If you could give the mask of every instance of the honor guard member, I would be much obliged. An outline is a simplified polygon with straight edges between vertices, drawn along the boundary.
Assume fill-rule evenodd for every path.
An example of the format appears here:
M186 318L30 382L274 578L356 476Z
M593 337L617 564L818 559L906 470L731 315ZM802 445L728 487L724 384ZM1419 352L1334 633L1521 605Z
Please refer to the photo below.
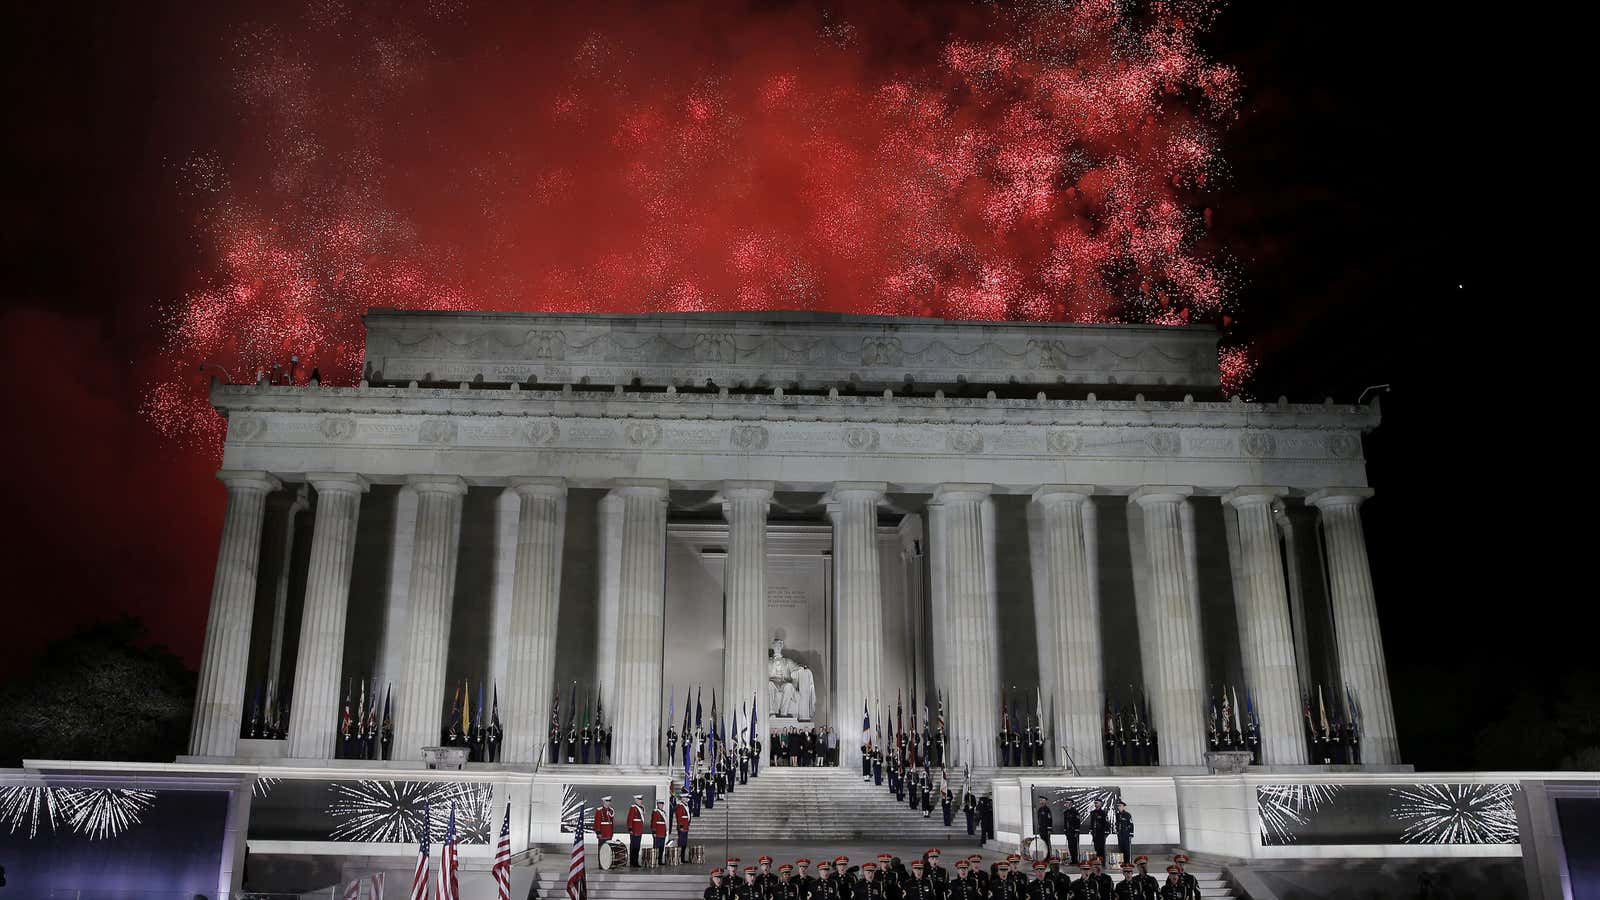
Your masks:
M807 900L802 891L801 884L793 876L793 866L786 864L779 865L775 882L768 889L768 900Z
M549 732L549 762L552 764L560 764L560 756L561 734L558 722L552 722Z
M841 881L841 895L848 900L853 896L854 889L859 883L856 870L850 867L848 858L842 855L834 858L835 877Z
M1038 802L1038 807L1035 814L1035 831L1037 835L1043 842L1048 853L1053 851L1052 836L1054 825L1053 814L1046 796L1040 795Z
M723 870L719 868L713 868L710 873L710 883L703 893L703 900L730 900L730 892L725 882Z
M1135 868L1133 864L1125 861L1121 865L1123 879L1115 885L1114 900L1139 900L1138 893L1139 884L1134 879Z
M697 778L703 792L703 806L707 809L714 809L716 792L714 777L709 773L702 772Z
M946 885L944 900L987 900L987 891L985 886L973 870L975 865L964 858L956 861L955 872Z
M922 794L924 818L930 818L936 802L936 790L932 785L930 777L925 769L923 777L924 781Z
M1190 896L1186 890L1181 878L1180 870L1175 864L1167 867L1167 877L1160 890L1160 900L1191 900Z
M701 809L701 799L703 792L703 779L697 775L690 780L685 786L691 817L699 817Z
M942 900L941 895L942 891L937 883L926 874L926 865L921 859L912 861L909 878L902 884L899 892L902 900Z
M947 828L951 825L953 820L955 799L952 792L947 789L941 791L941 805L944 824Z
M1114 892L1114 885L1111 876L1103 871L1104 863L1103 859L1098 856L1090 859L1091 868L1090 882L1094 887L1092 894L1094 900L1113 900Z
M1201 895L1197 879L1191 874L1186 871L1186 866L1189 860L1186 854L1179 852L1173 856L1173 863L1178 867L1180 879L1186 890L1190 891L1197 898Z
M578 731L576 721L569 726L567 758L567 763L574 763L578 747Z
M581 738L580 762L587 765L590 761L590 757L593 740L592 729L586 724L581 731L580 740Z
M890 853L879 853L876 858L877 872L876 878L883 883L885 890L892 891L898 887L899 877L894 865L895 859Z
M811 864L810 859L802 857L794 862L795 870L794 880L797 884L802 900L808 900L816 880L808 871Z
M761 757L762 746L761 742L752 735L750 749L750 757L751 773L752 777L758 777Z
M763 855L758 858L758 866L756 874L757 883L765 890L769 890L777 884L778 878L771 868L773 860L770 856Z
M843 882L833 874L831 863L825 859L818 863L818 876L813 882L808 896L809 900L849 900L849 896L842 891Z
M1049 878L1047 863L1039 860L1032 865L1034 876L1027 886L1027 895L1030 900L1056 900L1056 891L1054 881Z
M748 781L750 769L750 751L748 747L742 744L738 747L738 761L739 785L746 785Z
M887 882L879 878L877 873L878 867L876 863L870 861L863 864L861 868L861 879L856 883L852 896L853 900L891 900Z
M995 876L990 880L989 893L990 900L1022 900L1022 882L1011 875L1009 862L1002 861L997 864Z
M883 754L881 750L875 749L872 754L873 776L873 781L876 786L883 786L884 777Z
M967 857L971 875L982 886L983 896L987 896L990 874L983 865L983 859L981 854L974 853Z
M1125 863L1131 861L1131 843L1134 832L1134 826L1133 819L1125 802L1119 799L1114 822L1115 831L1117 836L1121 861Z
M977 795L970 791L966 791L962 801L963 812L966 818L967 833L970 837L976 834L977 804Z
M1089 819L1089 828L1093 844L1095 857L1103 859L1106 853L1106 840L1111 828L1110 818L1102 807L1102 801L1096 800Z
M949 871L941 863L941 851L937 848L931 848L923 855L926 863L926 876L942 889L947 885L950 875Z
M994 837L994 814L992 793L986 792L979 801L979 813L982 830L982 836L979 842L986 842Z
M1161 882L1148 872L1148 857L1144 855L1138 855L1133 862L1137 869L1134 880L1136 886L1135 895L1139 900L1158 900Z
M688 839L692 817L690 805L690 794L682 793L674 804L674 817L677 830L677 841L680 863L688 863L689 847Z
M604 796L600 807L596 809L594 816L593 829L598 841L603 844L612 840L615 832L615 811L611 804L612 798L608 796Z
M1079 864L1079 846L1082 828L1082 823L1076 804L1071 801L1064 805L1062 827L1066 838L1069 854L1068 860L1071 865L1075 866Z
M629 834L629 851L630 867L639 867L639 853L645 826L645 815L641 804L644 795L634 795L633 800L627 812L626 824Z
M675 758L675 752L678 736L673 726L669 725L666 731L667 758L669 765Z
M756 879L756 870L754 866L744 867L742 880L733 890L733 900L763 900L763 889Z
M664 801L657 800L654 809L651 814L651 831L657 864L665 866L665 845L668 832L668 818L666 813Z

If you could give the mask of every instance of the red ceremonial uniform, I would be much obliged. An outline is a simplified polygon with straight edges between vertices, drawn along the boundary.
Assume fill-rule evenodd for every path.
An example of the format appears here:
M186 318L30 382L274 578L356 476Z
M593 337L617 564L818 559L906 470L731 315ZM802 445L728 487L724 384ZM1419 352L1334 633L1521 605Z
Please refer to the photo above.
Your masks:
M653 835L658 838L665 838L667 835L668 825L667 818L663 810L657 809L652 811L651 828Z
M642 836L644 832L644 824L643 813L640 807L636 805L631 805L628 812L627 823L627 827L630 835Z
M691 818L690 811L687 805L680 801L676 805L675 809L676 815L676 821L678 830L686 832L690 830Z
M613 809L602 806L596 809L594 819L593 829L598 839L603 842L611 840L614 834L614 826L615 814Z

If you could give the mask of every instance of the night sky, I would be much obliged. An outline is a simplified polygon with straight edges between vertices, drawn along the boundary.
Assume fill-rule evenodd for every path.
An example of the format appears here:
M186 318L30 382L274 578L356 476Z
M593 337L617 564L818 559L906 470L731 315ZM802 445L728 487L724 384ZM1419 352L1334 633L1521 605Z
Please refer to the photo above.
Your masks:
M248 372L294 349L346 380L361 352L355 320L366 305L639 310L787 307L980 317L1225 321L1225 339L1255 365L1242 390L1253 399L1353 401L1365 386L1392 382L1382 427L1366 440L1374 498L1366 520L1405 757L1423 767L1468 764L1459 748L1484 710L1579 665L1569 654L1538 654L1489 678L1481 664L1505 649L1484 621L1537 586L1538 534L1495 530L1509 487L1472 465L1488 437L1471 423L1505 388L1476 374L1480 359L1496 359L1494 324L1476 317L1483 265L1467 244L1477 198L1463 153L1451 23L1390 7L1181 3L1142 15L1184 38L1171 95L1149 119L1102 108L1101 137L1076 150L1146 161L1147 176L1108 186L1103 172L1018 176L1049 144L1023 114L995 114L995 92L1042 86L1061 72L1017 62L1028 48L1059 41L1030 5L882 5L850 17L813 3L701 4L656 17L615 3L549 17L457 0L387 6L321 0L304 5L30 4L12 12L3 58L8 88L3 266L10 515L4 516L13 619L0 677L23 671L43 643L93 619L129 612L193 665L199 656L224 497L215 480L217 423L204 415L198 362L213 358ZM1081 222L1113 220L1124 194L1187 211L1176 254L1077 244ZM873 153L955 153L966 133L990 167L959 185L886 181ZM1089 40L1065 80L1116 77ZM1200 162L1150 161L1188 137L1207 149ZM1087 275L1079 262L1121 252L1115 275ZM944 118L919 120L918 98Z

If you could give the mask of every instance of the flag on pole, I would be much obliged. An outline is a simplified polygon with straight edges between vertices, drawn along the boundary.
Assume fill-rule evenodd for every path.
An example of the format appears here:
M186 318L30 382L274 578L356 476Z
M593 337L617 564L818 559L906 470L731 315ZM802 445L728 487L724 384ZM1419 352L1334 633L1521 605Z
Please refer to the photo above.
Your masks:
M497 886L497 900L510 900L510 880L509 875L511 862L509 826L510 805L508 801L496 849L491 872Z
M872 741L872 734L870 714L869 708L864 698L864 710L863 731L861 741L862 745L866 746L870 746Z
M383 900L385 875L381 872L372 875L370 879L372 887L371 896L371 900Z
M695 729L698 730L702 727L702 713L701 694L697 689L695 706L694 725Z
M358 879L352 881L346 885L342 895L342 900L360 900L362 884L362 879Z
M425 801L423 812L423 821L420 833L419 853L409 900L429 900L428 879L429 871L429 835L431 828L431 819L428 806Z
M446 831L441 846L441 856L438 880L437 900L460 900L458 880L458 867L455 804L452 803Z
M568 876L566 882L566 892L570 900L587 900L586 868L585 863L585 825L588 818L586 806L581 806L574 830L574 841L571 852Z
M942 691L936 691L938 713L937 728L940 734L944 733L946 727L944 709L942 699Z
M751 703L750 726L750 736L752 740L755 740L758 733L758 721L756 707L757 696L753 694Z

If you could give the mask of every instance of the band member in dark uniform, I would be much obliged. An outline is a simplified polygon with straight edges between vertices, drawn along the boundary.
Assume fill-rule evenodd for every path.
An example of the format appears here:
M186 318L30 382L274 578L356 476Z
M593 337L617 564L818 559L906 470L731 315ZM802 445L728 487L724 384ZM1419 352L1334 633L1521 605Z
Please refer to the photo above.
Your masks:
M1110 820L1100 801L1096 800L1089 818L1089 828L1094 848L1094 855L1103 860L1106 853L1106 840L1111 828Z
M969 790L965 794L962 803L962 807L966 818L967 834L973 837L976 833L977 803L977 795Z
M1038 807L1035 814L1035 831L1037 835L1044 843L1047 854L1053 851L1052 839L1053 825L1053 814L1046 797L1041 795L1038 801Z
M1121 862L1126 863L1131 860L1131 843L1134 831L1133 819L1127 808L1127 804L1119 799L1114 824L1118 840Z
M809 900L850 900L841 879L833 873L831 862L825 859L818 863L818 876L813 882L808 896Z
M1066 838L1068 849L1068 861L1073 867L1079 864L1079 847L1082 828L1082 824L1079 812L1075 803L1070 801L1064 805L1062 819L1062 829Z
M758 866L756 874L757 883L765 890L769 891L778 881L778 876L772 872L771 867L773 861L770 856L763 855L758 858Z
M1023 884L1022 880L1011 875L1009 862L1001 861L996 865L996 875L990 880L989 893L990 900L1022 900L1023 894Z
M743 874L743 879L732 891L734 900L764 900L764 892L761 885L757 882L755 866L744 867Z
M1186 854L1180 852L1174 855L1173 861L1179 872L1179 879L1185 890L1191 892L1196 899L1201 896L1197 879L1191 874L1186 871L1186 865L1189 860Z
M767 900L807 900L807 896L803 891L801 883L792 876L793 868L789 863L778 866L777 881L769 886Z
M1160 892L1160 900L1193 900L1181 879L1179 870L1176 864L1168 867L1166 881L1162 884Z
M979 842L986 842L994 837L995 831L993 801L991 793L985 793L979 801L979 813L982 830L982 836Z
M1148 872L1148 856L1140 855L1133 860L1138 872L1133 879L1136 886L1134 891L1135 897L1139 900L1158 900L1161 882Z
M1048 877L1046 862L1040 861L1033 864L1034 878L1027 883L1026 894L1028 900L1055 900L1055 885Z

